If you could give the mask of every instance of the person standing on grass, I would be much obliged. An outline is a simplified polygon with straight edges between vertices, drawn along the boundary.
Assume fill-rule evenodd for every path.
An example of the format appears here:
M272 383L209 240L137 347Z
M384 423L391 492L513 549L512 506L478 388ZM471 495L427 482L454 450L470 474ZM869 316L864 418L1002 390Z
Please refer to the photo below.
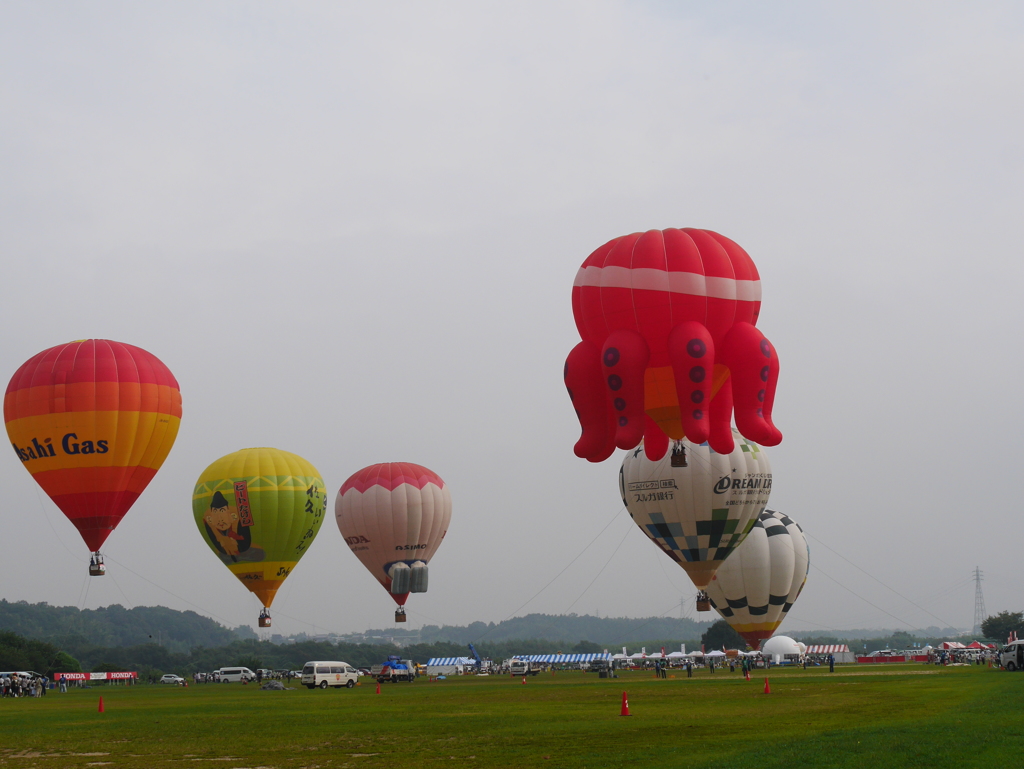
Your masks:
M686 662L686 669L688 678L692 678L692 661L689 657Z
M835 665L835 659L834 654L830 653L828 657L829 669L830 673L834 673Z

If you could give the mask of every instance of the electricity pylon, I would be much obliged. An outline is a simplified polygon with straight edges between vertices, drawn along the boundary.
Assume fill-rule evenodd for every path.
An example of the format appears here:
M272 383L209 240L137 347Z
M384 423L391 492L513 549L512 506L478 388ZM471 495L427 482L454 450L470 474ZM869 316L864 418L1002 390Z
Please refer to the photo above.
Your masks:
M976 586L975 598L974 621L973 629L974 635L979 636L982 634L981 626L987 617L981 583L983 578L983 574L977 566L974 575Z

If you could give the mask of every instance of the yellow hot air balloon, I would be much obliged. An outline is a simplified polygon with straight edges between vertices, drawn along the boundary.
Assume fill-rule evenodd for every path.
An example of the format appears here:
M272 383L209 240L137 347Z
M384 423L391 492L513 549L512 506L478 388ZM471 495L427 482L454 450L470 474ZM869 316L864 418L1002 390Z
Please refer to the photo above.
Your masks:
M320 474L312 464L295 454L272 448L248 448L224 456L213 463L199 476L192 499L195 522L207 545L237 578L260 599L264 607L259 618L260 627L271 626L269 610L277 591L316 537L324 518L326 507L326 489Z

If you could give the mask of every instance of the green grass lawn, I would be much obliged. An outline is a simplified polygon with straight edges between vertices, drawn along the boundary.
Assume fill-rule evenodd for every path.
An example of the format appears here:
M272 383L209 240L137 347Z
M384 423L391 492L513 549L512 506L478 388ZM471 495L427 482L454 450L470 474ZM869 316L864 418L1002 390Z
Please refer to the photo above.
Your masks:
M26 767L103 766L119 767L204 766L220 769L439 765L612 767L634 765L649 767L869 767L1010 767L1024 764L1024 676L975 667L940 668L921 665L841 666L831 676L826 669L773 669L770 674L771 694L765 694L763 673L750 682L726 671L658 680L651 675L627 672L612 680L571 671L520 679L469 676L441 681L383 685L379 696L369 679L352 690L261 691L254 685L98 687L34 699L0 700L0 766ZM631 717L620 717L622 691L628 692ZM105 713L98 713L99 696L104 696Z

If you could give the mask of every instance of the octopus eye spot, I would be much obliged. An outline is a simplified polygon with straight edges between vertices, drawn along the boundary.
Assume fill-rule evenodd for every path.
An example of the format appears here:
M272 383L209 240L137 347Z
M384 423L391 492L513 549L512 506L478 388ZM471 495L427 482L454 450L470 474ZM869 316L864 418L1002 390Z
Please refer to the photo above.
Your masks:
M763 410L760 408L758 408L756 413L758 417L763 417Z
M687 345L687 351L690 356L696 358L700 358L704 356L706 352L706 345L701 339L691 339Z
M764 366L761 371L760 374L762 381L767 382L769 375L770 371L769 366Z
M567 391L571 401L574 401L574 395L571 389L572 388L567 388Z
M771 348L770 344L767 339L762 339L760 345L760 349L764 356L770 358L771 356Z
M615 391L619 390L622 386L622 379L617 375L612 375L608 376L607 383L611 390Z
M628 418L624 416L623 416L619 418L618 423L620 427L625 427L628 423Z
M626 407L626 401L622 398L615 398L613 402L614 408L618 411L623 411Z
M765 397L765 390L761 389L758 393L757 397L759 402L763 402Z
M694 390L691 394L691 401L696 404L698 404L702 402L704 398L704 392L701 390Z
M701 409L695 409L692 413L692 418L695 420L703 420L703 413Z
M690 369L689 378L695 383L699 383L703 381L705 377L705 369L701 366L695 366Z
M620 359L620 354L617 348L608 348L604 354L604 365L608 367L616 366Z

